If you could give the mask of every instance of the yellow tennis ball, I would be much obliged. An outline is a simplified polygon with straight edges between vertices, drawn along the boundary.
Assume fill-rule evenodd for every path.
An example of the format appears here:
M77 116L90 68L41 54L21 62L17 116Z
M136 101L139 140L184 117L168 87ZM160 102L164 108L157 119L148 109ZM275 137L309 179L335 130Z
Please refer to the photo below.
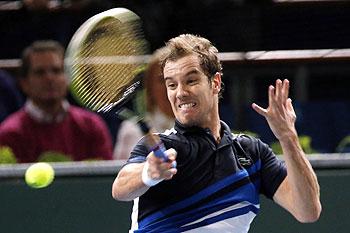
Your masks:
M54 170L50 164L45 162L38 162L40 163L35 163L28 167L28 168L25 173L25 181L28 185L29 186L33 188L42 188L46 187L51 184L54 179Z

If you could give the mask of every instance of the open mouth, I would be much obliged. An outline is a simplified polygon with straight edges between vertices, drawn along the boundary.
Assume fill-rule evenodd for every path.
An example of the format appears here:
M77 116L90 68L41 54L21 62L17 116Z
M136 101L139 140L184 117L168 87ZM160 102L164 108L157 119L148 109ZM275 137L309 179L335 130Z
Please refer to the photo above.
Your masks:
M192 108L196 106L196 103L182 103L184 104L179 104L178 107L183 110L191 109Z

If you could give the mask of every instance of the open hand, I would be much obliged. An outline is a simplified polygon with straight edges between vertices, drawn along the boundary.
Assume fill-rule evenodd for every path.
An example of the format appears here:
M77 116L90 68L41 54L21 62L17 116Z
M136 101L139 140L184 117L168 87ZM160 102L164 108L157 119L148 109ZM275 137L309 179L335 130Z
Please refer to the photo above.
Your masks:
M277 79L276 81L275 88L273 85L269 86L268 93L269 102L269 106L265 109L254 103L252 104L252 108L261 115L265 117L272 131L278 140L288 137L292 135L296 135L296 131L295 127L296 115L292 103L291 99L288 97L289 93L289 81L285 78L282 83L281 79Z

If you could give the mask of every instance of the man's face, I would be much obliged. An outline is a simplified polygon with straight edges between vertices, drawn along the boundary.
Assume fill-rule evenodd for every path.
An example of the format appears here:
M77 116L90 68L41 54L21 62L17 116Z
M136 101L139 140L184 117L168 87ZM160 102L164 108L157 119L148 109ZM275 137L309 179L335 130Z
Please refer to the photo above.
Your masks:
M45 52L38 52L34 53L30 56L31 66L27 77L21 81L21 83L23 90L27 95L30 98L38 105L45 105L54 104L62 101L65 97L67 93L68 83L64 71L63 58L59 54L49 51Z
M177 120L181 123L188 126L199 126L204 128L209 127L213 124L213 119L218 116L218 94L220 90L221 78L219 74L214 77L213 81L209 82L207 77L202 70L199 59L196 55L189 55L174 61L169 61L165 64L164 71L164 77L166 85L168 97L172 107L172 109Z

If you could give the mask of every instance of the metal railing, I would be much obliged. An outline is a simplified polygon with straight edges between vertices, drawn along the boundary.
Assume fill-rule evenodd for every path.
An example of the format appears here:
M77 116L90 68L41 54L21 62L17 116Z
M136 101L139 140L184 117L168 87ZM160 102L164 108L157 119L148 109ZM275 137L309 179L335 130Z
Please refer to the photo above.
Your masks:
M350 60L350 47L345 49L326 49L304 50L286 50L264 51L233 52L222 52L218 54L219 59L225 63L248 63L279 62L287 62L316 61L329 61L346 60ZM21 63L21 59L0 59L0 68L7 69L15 69L20 67ZM144 55L141 59L145 60Z
M55 171L55 176L113 176L117 174L125 162L124 160L114 160L112 161L93 161L71 162L61 162L51 163ZM315 170L328 169L350 169L350 153L346 153L342 154L332 153L334 154L315 154L307 155L310 162ZM0 165L0 179L7 178L19 178L23 177L26 170L32 163L24 163L22 164L7 164ZM282 159L284 157L279 157Z

